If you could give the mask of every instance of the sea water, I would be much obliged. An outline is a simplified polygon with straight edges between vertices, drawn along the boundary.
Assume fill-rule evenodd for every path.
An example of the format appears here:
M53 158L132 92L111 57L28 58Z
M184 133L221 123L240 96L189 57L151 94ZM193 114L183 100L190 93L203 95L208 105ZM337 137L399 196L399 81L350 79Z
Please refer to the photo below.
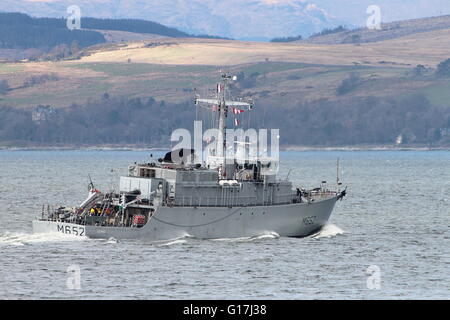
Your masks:
M0 151L0 299L446 299L450 298L450 151L324 151L282 152L279 178L292 180L295 185L308 188L317 187L325 180L330 188L336 185L336 158L340 159L339 177L349 193L344 200L338 202L327 226L318 233L306 238L285 238L271 232L249 238L205 240L187 238L156 242L108 239L100 240L85 239L57 234L32 234L31 221L41 213L43 204L76 206L85 199L90 175L96 187L105 192L117 190L119 176L126 174L128 165L135 162L150 161L150 151ZM152 152L155 159L163 154Z

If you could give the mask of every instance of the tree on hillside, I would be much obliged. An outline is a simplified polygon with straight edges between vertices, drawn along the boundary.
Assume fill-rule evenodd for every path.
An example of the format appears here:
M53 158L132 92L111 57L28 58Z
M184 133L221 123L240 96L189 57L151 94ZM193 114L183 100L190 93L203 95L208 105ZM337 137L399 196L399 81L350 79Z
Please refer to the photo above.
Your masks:
M274 38L269 41L271 42L290 42L302 40L302 36L300 35L297 36L281 37Z
M240 72L237 76L239 87L242 89L247 89L255 87L257 80L258 76L260 76L260 73L258 72L254 72L248 76L243 72Z
M351 73L349 78L343 80L342 82L337 89L337 94L340 95L344 95L348 93L354 89L363 82L362 81L362 80L358 74L355 73Z
M33 86L38 85L51 81L55 81L59 80L59 78L57 74L51 73L53 74L45 74L34 76L31 77L25 80L22 86L24 88L32 87Z
M423 65L420 64L416 66L413 70L413 75L416 76L422 76L424 75L426 71L426 67Z
M450 77L450 59L446 59L448 60L443 61L437 66L436 75L440 77Z
M351 41L354 45L355 44L359 45L361 42L361 36L358 34L354 34L353 36L352 34Z
M70 56L70 48L65 44L62 44L55 46L50 52L48 56L49 58L50 59L59 60Z
M78 53L80 49L79 48L79 44L77 40L73 40L70 47L71 54L74 55Z
M335 28L327 28L318 33L311 35L311 38L325 35L337 33L342 32L348 30L346 27L341 25Z

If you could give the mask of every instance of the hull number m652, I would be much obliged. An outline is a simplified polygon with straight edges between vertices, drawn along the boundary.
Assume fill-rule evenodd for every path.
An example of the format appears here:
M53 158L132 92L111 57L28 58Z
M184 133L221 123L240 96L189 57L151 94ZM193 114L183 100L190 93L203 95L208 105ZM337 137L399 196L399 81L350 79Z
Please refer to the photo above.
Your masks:
M67 234L78 236L84 236L85 234L85 228L80 226L61 225L58 224L57 227L57 231L62 233Z

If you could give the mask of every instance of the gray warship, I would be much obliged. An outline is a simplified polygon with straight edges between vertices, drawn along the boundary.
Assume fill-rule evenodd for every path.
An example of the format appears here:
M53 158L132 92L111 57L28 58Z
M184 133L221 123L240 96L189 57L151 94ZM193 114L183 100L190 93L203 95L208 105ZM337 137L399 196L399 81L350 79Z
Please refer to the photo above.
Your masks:
M252 102L227 99L227 90L232 77L224 73L213 98L201 98L197 95L194 103L213 107L216 119L215 123L219 134L208 154L205 162L197 158L195 149L179 148L169 152L162 158L146 163L135 163L128 168L128 175L120 177L119 192L101 193L90 181L88 198L78 206L53 208L44 205L38 217L33 223L33 233L56 232L82 237L108 239L139 239L151 241L161 241L187 237L207 239L253 237L270 233L288 237L303 237L316 233L327 223L336 203L346 195L346 190L340 190L341 183L337 176L335 189L327 188L324 180L319 187L312 189L294 188L290 181L277 178L278 159L256 156L237 159L242 153L230 158L227 154L226 131L228 114L231 108L246 108L253 110ZM241 141L240 145L245 149L248 144Z

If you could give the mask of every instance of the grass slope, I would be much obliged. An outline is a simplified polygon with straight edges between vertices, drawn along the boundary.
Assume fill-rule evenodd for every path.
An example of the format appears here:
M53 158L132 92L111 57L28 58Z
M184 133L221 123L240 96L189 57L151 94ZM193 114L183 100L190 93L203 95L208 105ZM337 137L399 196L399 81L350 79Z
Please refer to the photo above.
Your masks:
M11 64L0 64L0 80L7 80L12 90L0 97L0 103L23 107L32 107L38 104L48 104L63 108L74 102L83 103L90 98L97 98L106 92L112 95L131 97L152 96L156 98L177 102L192 98L192 88L205 89L217 80L221 71L243 72L247 78L253 75L250 86L241 88L245 94L250 97L266 99L281 106L293 106L298 101L311 101L323 98L339 100L343 98L336 95L336 90L342 81L352 73L358 73L363 82L345 96L394 96L411 94L418 91L424 92L435 105L448 105L449 98L448 81L434 78L430 74L419 78L411 76L411 71L416 65L421 64L434 69L438 63L450 57L450 28L413 34L388 40L357 45L349 44L268 43L202 39L160 39L127 43L102 45L86 50L86 55L81 60L53 62L31 62ZM58 79L26 88L22 87L23 83L33 75L56 74Z

